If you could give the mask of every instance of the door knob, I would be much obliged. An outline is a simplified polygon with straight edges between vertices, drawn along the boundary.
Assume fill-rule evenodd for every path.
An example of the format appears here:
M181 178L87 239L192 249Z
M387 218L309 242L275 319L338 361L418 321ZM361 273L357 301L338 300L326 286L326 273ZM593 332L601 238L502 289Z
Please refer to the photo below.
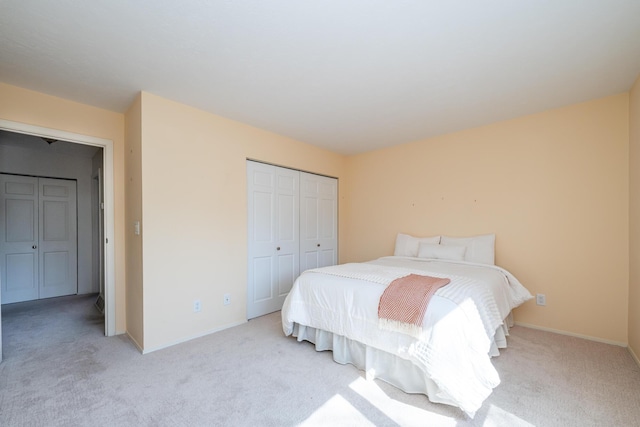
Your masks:
M37 245L33 245L32 248L32 249L36 249L37 247Z
M279 251L281 248L279 247L275 248Z
M318 242L317 247L320 247L320 244Z

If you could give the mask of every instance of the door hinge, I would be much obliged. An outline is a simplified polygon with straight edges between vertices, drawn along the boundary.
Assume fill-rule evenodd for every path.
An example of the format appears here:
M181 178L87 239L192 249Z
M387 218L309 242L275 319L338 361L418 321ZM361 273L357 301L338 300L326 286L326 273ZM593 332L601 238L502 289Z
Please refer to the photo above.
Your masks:
M100 205L100 207L103 211L104 209L104 202L101 202Z

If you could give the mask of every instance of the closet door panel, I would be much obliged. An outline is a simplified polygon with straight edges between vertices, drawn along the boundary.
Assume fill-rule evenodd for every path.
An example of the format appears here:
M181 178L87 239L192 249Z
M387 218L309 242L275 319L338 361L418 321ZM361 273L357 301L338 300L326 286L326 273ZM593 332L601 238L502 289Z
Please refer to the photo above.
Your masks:
M299 172L255 162L247 161L248 203L248 264L247 315L249 319L276 311L281 309L283 302L299 272Z
M0 280L2 287L1 293L3 304L37 299L39 291L38 278L38 178L0 174L0 214L1 218L0 231Z
M274 291L274 305L270 308L270 312L280 310L285 299L299 273L299 172L284 168L274 167L278 185L276 190L277 208L276 214L277 240L276 252L277 266L277 287Z
M337 263L337 255L336 251L333 248L320 251L319 258L319 263L318 267L324 267L334 265Z
M308 269L333 265L337 264L337 179L301 172L301 266L300 271L302 272Z
M273 275L272 260L271 256L265 257L256 257L252 260L254 275L254 280L252 281L253 289L253 298L251 299L252 303L257 303L272 298L272 279Z
M249 318L259 316L264 305L268 303L273 297L275 270L273 254L273 247L275 240L275 175L273 169L264 165L254 164L249 162L247 171L248 189L248 214L249 218L248 233L248 272L247 305Z
M38 288L36 280L37 276L37 271L35 271L34 266L37 266L37 258L35 254L31 253L14 253L5 255L6 263L5 262L6 279L2 282L6 284L2 292L7 294L7 298L12 294L35 295L32 299L37 298L37 292ZM24 300L25 299L15 298L17 300L11 301L10 299L6 302L15 302Z
M286 297L292 287L293 283L297 277L296 257L292 254L282 256L278 256L278 268L277 295L280 297Z
M39 199L40 209L39 231L40 237L39 252L40 272L40 298L54 297L77 294L77 237L76 182L63 180L39 178L40 195Z

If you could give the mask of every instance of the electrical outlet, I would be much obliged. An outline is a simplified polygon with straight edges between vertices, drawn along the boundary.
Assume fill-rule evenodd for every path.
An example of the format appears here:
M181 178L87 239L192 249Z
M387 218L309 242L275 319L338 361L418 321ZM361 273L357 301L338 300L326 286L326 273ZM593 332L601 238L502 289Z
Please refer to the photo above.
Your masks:
M545 294L537 294L536 297L536 304L540 306L545 306L546 304L546 298Z
M231 298L230 294L224 294L223 299L223 303L224 305L228 305L231 304Z
M199 300L194 300L193 305L193 312L196 313L200 312L201 310L201 301Z

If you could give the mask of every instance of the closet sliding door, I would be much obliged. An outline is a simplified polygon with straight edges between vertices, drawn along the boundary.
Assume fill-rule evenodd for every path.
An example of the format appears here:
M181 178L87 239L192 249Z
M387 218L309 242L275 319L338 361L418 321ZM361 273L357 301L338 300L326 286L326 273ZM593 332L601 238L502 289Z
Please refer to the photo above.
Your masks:
M46 298L77 294L77 208L76 181L4 174L0 174L0 268L3 304Z
M337 264L337 179L251 161L247 161L248 215L248 264L247 315L249 319L280 310L285 299L298 275L307 269Z
M299 274L299 172L292 170L255 162L247 161L248 199L248 264L247 315L249 319L280 310L295 279Z
M300 254L300 273L308 269L328 266L337 264L337 179L308 173L300 172L300 225L301 229Z

